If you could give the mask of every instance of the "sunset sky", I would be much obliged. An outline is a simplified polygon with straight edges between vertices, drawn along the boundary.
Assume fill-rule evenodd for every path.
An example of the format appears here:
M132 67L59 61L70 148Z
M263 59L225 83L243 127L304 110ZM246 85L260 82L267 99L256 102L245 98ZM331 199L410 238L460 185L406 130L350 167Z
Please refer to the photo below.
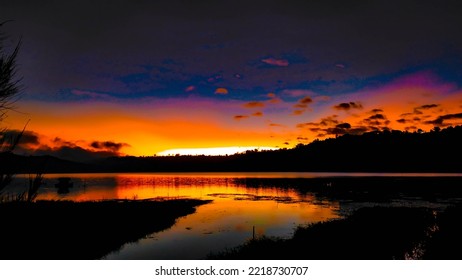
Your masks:
M27 154L49 154L79 159L108 155L152 155L171 149L242 147L291 148L298 144L343 134L389 129L416 131L462 124L462 12L457 1L346 1L342 0L308 1L291 0L277 1L178 1L10 1L0 0L0 21L12 20L2 28L10 37L7 42L10 48L21 38L22 45L18 59L18 73L22 78L23 92L15 108L0 125L10 130L20 130L27 124L20 152Z

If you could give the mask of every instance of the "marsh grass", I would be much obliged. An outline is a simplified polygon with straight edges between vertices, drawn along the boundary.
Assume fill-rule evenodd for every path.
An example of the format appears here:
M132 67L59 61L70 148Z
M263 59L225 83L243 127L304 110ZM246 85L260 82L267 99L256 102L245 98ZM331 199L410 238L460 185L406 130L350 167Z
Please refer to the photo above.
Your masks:
M36 174L34 175L29 175L27 191L16 193L8 193L4 194L0 191L0 203L14 202L22 202L20 201L32 203L37 198L40 187L43 185L44 175L42 174Z
M425 253L423 255L423 259L438 260L462 260L462 227L460 226L462 219L462 205L458 204L449 207L437 217L437 229L427 244Z
M24 133L25 127L22 132L18 135L8 135L5 130L0 131L0 154L6 154L11 153L15 149L18 144L20 139ZM6 162L2 162L0 168L0 195L4 189L11 183L15 174L14 171L10 170L7 166Z
M38 194L39 188L42 186L43 182L43 178L44 178L42 174L37 174L34 176L29 176L29 185L27 193L26 200L28 202L33 202L36 198Z
M264 236L251 240L240 246L217 253L208 255L208 259L288 259L347 260L351 259L360 260L405 259L413 249L425 239L428 227L433 226L435 217L430 209L424 208L390 207L365 207L358 210L346 218L311 224L306 226L299 226L295 231L292 238L288 239L273 238Z

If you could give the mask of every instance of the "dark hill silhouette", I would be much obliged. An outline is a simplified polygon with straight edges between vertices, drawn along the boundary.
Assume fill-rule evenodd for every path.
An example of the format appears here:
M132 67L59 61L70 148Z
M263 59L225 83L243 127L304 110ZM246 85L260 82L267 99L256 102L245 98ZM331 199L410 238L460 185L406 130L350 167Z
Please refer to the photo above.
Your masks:
M21 156L11 153L0 153L0 163L2 172L6 172L12 174L23 174L28 173L32 174L55 173L65 173L88 172L95 172L95 167L88 164L60 159L52 156Z
M460 161L462 157L462 125L443 129L436 128L429 132L413 133L398 131L397 130L365 133L361 135L353 135L347 134L334 138L323 140L316 140L307 145L299 144L295 148L270 151L248 151L244 153L225 156L199 156L135 157L131 156L121 157L110 157L87 164L80 164L62 161L58 164L48 166L49 170L43 172L152 172L181 171L186 172L205 171L316 171L359 172L462 172ZM33 161L34 156L28 158Z

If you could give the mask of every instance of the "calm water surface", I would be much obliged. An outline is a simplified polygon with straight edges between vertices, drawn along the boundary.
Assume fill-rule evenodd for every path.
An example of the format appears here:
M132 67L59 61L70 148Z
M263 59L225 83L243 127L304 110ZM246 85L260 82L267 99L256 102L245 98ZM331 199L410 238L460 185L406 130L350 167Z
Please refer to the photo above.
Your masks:
M191 198L211 200L211 203L197 207L195 213L178 219L175 225L165 231L153 234L135 243L125 245L120 251L109 254L105 259L203 259L211 252L216 252L239 245L255 235L266 235L284 237L290 237L297 225L329 220L339 218L341 205L339 201L318 198L315 194L298 190L294 188L269 185L247 185L246 180L251 178L278 179L284 178L291 179L340 176L413 176L417 174L344 173L204 173L135 174L46 174L45 185L40 191L38 199L68 200L80 201L114 199L142 199L159 198L166 199ZM59 177L70 177L74 184L67 194L58 194L54 185ZM26 187L27 175L18 175L10 192L17 192ZM156 217L146 212L146 221L155 223ZM418 174L420 176L434 176L434 174ZM452 176L460 176L460 174L445 174Z

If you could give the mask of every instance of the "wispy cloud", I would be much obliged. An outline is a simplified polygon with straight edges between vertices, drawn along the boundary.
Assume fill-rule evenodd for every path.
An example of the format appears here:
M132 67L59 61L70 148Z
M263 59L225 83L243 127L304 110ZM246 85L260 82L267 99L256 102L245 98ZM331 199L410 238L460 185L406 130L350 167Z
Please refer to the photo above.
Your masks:
M333 115L321 119L321 121L319 123L320 126L327 126L332 125L336 125L340 122L337 119L338 116L337 115Z
M296 125L297 128L304 128L319 127L323 127L330 126L334 125L334 126L340 123L337 119L338 116L336 115L333 115L329 116L321 118L319 122L309 122L301 123Z
M320 102L326 102L332 99L331 98L330 96L322 95L318 95L313 97L313 101Z
M285 59L278 59L273 57L269 57L269 58L262 59L261 61L267 64L275 66L284 67L289 66L289 61Z
M281 102L282 100L280 98L279 99L275 93L269 93L268 92L267 97L270 98L267 102L271 104L276 104Z
M384 110L380 109L375 108L377 109L373 109L368 113L371 114L376 114L384 112L382 111Z
M292 106L295 108L297 108L304 109L308 107L308 105L306 104L298 103Z
M439 106L438 104L427 104L414 108L418 110L423 109L428 109L435 108Z
M185 88L185 92L190 92L195 90L197 88L195 86L191 85Z
M370 116L362 121L365 124L371 126L385 126L389 124L390 122L386 116L383 114L379 113Z
M313 102L313 101L310 97L306 96L307 97L304 97L301 99L299 101L300 104L308 104Z
M90 143L90 147L96 149L96 150L100 150L116 152L120 151L123 147L129 147L130 145L126 143L119 143L111 141L92 141L94 142Z
M292 114L295 115L299 115L303 113L308 106L308 104L312 103L313 101L311 97L307 96L305 96L299 100L297 104L293 105L294 108L297 108L297 110L294 110Z
M68 160L85 162L105 157L122 155L121 149L125 147L130 147L130 145L126 143L122 143L111 141L97 141L87 142L82 140L76 141L70 141L57 137L50 139L33 131L24 131L16 150L15 153L26 155L34 155L38 156L43 155L49 155ZM18 135L19 131L7 131L3 136L7 136L10 134Z
M456 120L461 120L461 121L457 121L457 125L458 124L462 123L462 117L462 113L458 113L456 114L448 114L439 116L435 119L431 121L427 121L424 123L429 124L431 124L439 126L448 126L452 124L445 121Z
M433 122L437 121L438 123L438 118L432 121L424 120L430 118L430 115L424 115L424 112L434 108L438 108L441 106L438 104L423 104L425 105L418 106L413 108L412 112L409 112L403 113L398 116L402 117L396 120L396 121L401 124L412 123L415 125L417 125L423 121L424 124L436 124Z
M360 102L349 102L347 103L341 103L337 105L334 106L335 109L340 110L360 109L364 108Z
M255 101L250 101L252 102L248 102L244 104L244 107L247 108L258 108L265 107L265 104L263 102Z
M388 119L382 114L377 114L370 116L369 119L374 120L378 119L383 120Z
M240 120L245 119L250 117L246 115L235 115L233 118L236 120Z
M272 122L268 124L270 127L284 127L286 126L278 123L272 123Z
M100 93L91 91L79 90L75 89L70 92L75 96L92 98L93 99L108 99L112 98L112 96L108 94L104 93Z
M308 96L314 96L315 94L313 91L305 89L286 89L282 91L281 94L289 97L293 97Z
M436 104L424 104L426 105L419 106L414 108L413 113L414 114L416 114L419 115L424 113L422 111L428 110L434 108L436 108L440 105Z
M227 95L229 93L228 89L224 88L217 88L214 93L220 95Z
M348 123L343 123L336 125L336 128L346 129L350 129L351 127L352 126Z
M304 110L294 110L292 113L292 115L300 115L304 113L306 111Z

